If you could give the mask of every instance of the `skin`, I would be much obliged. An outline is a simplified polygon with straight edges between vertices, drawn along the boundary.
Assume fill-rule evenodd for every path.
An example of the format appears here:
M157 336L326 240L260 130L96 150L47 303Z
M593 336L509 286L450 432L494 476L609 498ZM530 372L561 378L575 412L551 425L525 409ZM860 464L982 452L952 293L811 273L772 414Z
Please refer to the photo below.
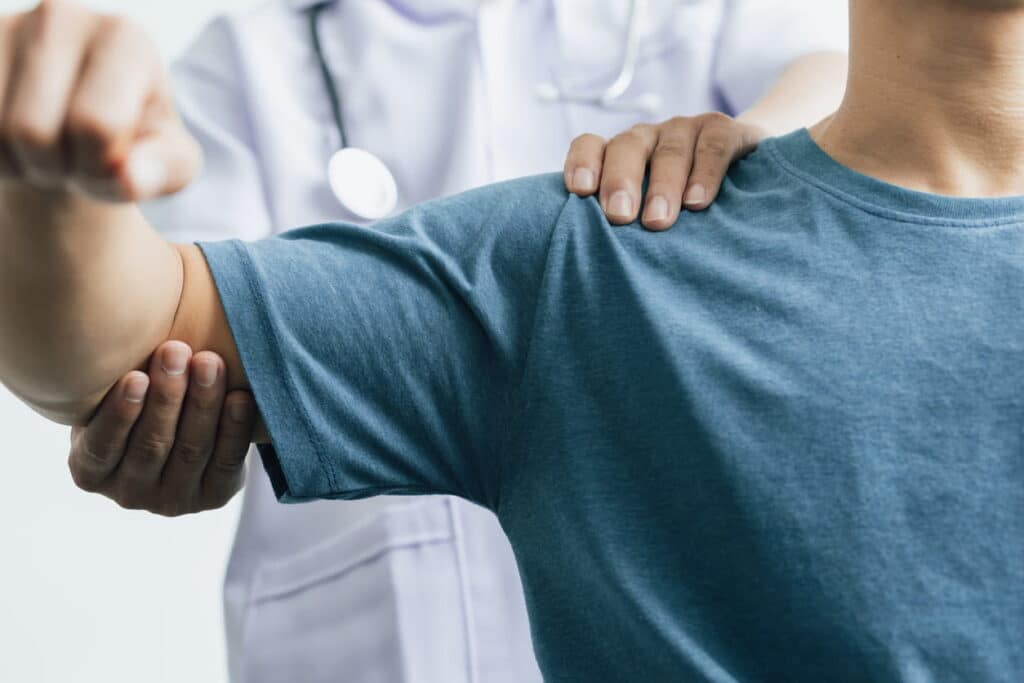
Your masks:
M104 495L127 509L142 509L169 517L223 507L243 485L245 458L256 422L255 406L249 392L237 391L226 395L223 361L215 354L206 351L192 356L190 348L180 342L167 342L155 352L147 373L130 372L108 393L88 428L73 427L68 465L74 481L83 490Z
M103 22L87 21L88 30L46 33L78 16L50 1L43 21L8 17L0 27L0 44L44 53L0 61L0 76L6 83L0 146L12 162L0 187L0 378L31 406L52 419L74 424L90 417L109 388L128 370L141 368L159 343L171 338L218 353L224 360L224 383L228 390L249 388L208 270L197 247L165 244L129 202L176 190L191 178L182 146L187 137L173 113L163 76L140 59L102 77L90 72L104 63L93 56L125 41ZM850 88L837 114L813 130L824 150L860 172L888 167L911 189L943 188L951 195L1024 194L1024 177L1007 172L1024 164L1024 132L1012 123L1024 107L1024 3L852 0L853 25ZM102 130L80 124L89 118L75 106L80 102L111 102L113 92L123 106L118 114L131 123ZM42 113L48 106L62 112L52 130L35 130L41 118L12 116L10 111ZM923 26L908 48L905 26ZM77 80L45 76L51 73L78 73ZM126 83L146 83L131 93L123 92ZM92 115L108 115L109 106L92 110ZM131 67L146 73L125 77ZM951 39L956 61L949 67ZM908 90L885 90L910 83ZM112 195L128 202L111 203Z
M817 52L794 61L753 107L736 119L720 114L675 118L658 125L640 125L608 141L593 135L582 135L573 142L565 161L566 188L585 197L600 190L605 213L613 224L629 223L637 219L637 212L611 213L615 195L625 193L631 205L649 164L651 181L642 222L646 228L657 231L667 229L677 220L681 208L703 210L714 201L730 164L752 151L763 138L811 124L838 107L846 72L846 54ZM233 464L242 462L248 449L249 436L209 428L225 419L221 414L223 395L195 396L201 389L185 381L177 381L160 369L151 373L154 391L141 407L112 391L87 427L78 430L72 441L68 465L76 482L83 482L85 490L105 495L124 507L144 509L161 514L180 514L205 510L212 499L203 497L198 479L164 476L138 481L137 470L170 468L188 453L199 459L220 453ZM215 355L205 351L195 357L212 365L223 362ZM248 400L244 391L227 395L227 402ZM219 496L216 500L226 503L231 497ZM691 201L683 203L684 189ZM236 492L244 482L239 475Z
M586 134L574 139L566 159L564 173L567 188L582 197L596 193L609 221L616 225L630 224L639 218L645 228L655 231L667 230L675 224L682 210L701 211L709 207L717 197L723 180L732 163L753 151L761 140L809 125L834 112L840 101L847 70L847 55L834 53L817 53L798 59L787 68L773 85L753 107L735 119L721 113L710 113L694 117L676 117L657 125L639 124L607 141L598 136ZM649 170L648 190L641 205L640 189Z

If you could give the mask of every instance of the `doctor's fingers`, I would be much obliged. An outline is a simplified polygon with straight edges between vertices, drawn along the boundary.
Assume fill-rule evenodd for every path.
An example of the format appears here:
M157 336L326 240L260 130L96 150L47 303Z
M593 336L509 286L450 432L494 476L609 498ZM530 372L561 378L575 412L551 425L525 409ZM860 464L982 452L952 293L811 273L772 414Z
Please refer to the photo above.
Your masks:
M64 129L65 112L83 59L84 49L95 27L95 15L73 4L47 0L30 12L5 18L3 39L7 46L3 59L3 100L0 107L0 137L19 175L25 180L45 187L58 185L63 179L66 163Z
M75 483L80 489L90 492L102 492L106 490L109 479L120 463L132 428L141 413L150 381L145 373L134 371L123 377L107 394L96 413L86 427L76 427L72 429L71 450L68 461L69 470Z
M111 496L123 507L135 509L149 509L153 507L164 468L174 443L178 424L189 381L188 371L192 353L188 345L173 341L162 344L151 359L147 372L150 378L150 386L143 410L131 433L120 465L111 482L114 489Z
M575 138L572 142L566 158L563 171L566 188L571 192L583 197L589 196L598 191L605 149L607 143L605 139L599 136L591 134L584 134Z
M605 149L600 186L600 204L610 222L614 224L626 224L636 220L640 208L641 187L648 161L658 140L658 127L646 124L639 124L611 139Z
M722 113L709 113L696 118L700 125L693 151L693 162L683 201L685 208L692 211L700 211L710 206L717 197L723 181L732 163L752 152L766 135L762 130L751 125L742 123ZM652 168L652 183L655 175Z
M257 414L253 397L247 391L234 391L227 396L221 416L215 449L203 477L200 500L203 509L214 509L225 505L242 487L244 479L244 467L246 455L250 447Z
M210 352L200 352L193 357L188 391L178 424L176 436L159 484L159 499L150 510L166 516L174 516L198 511L201 482L216 443L218 423L223 407L226 387L224 365L220 357Z
M660 124L658 141L651 155L648 187L645 200L642 221L644 226L652 230L665 230L674 225L680 214L685 186L693 165L695 142L699 133L700 120L689 117L677 117Z

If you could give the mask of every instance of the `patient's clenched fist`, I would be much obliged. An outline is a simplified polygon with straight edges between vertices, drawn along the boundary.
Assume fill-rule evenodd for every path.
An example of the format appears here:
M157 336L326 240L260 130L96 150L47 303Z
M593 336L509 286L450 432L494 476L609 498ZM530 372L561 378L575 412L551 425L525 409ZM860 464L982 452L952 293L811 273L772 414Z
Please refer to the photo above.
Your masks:
M99 14L66 0L44 0L30 12L0 17L0 181L25 183L41 189L75 188L97 199L137 201L175 192L188 184L200 166L200 148L185 131L175 111L166 76L157 51L142 29L122 18Z

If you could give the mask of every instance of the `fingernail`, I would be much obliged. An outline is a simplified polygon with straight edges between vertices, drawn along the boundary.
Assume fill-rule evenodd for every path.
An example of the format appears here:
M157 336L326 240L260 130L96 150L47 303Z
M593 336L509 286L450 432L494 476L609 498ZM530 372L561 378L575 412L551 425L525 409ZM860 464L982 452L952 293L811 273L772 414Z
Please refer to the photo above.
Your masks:
M179 344L170 344L163 352L161 361L162 367L165 373L170 376L180 376L184 374L187 368L189 357L189 351L186 346Z
M228 409L231 417L235 422L243 423L247 421L249 414L249 407L248 402L239 400L232 403Z
M645 217L645 221L662 221L667 219L669 214L669 206L667 200L661 196L656 196L648 202Z
M622 191L618 191L611 196L608 208L609 213L616 217L627 218L633 216L633 200L629 193Z
M707 197L707 193L705 187L699 184L694 184L687 192L684 199L684 203L687 205L698 205L704 203Z
M149 377L143 373L130 378L125 386L124 393L124 399L131 403L141 403L144 399L148 389L149 383Z
M140 195L148 197L157 195L163 187L167 178L167 172L165 164L160 160L152 150L142 147L132 151L128 165L128 174L134 191Z
M218 364L212 360L208 359L204 359L196 364L195 371L195 376L198 386L205 388L209 388L215 384L218 376Z
M583 191L591 191L595 189L595 175L590 169L583 167L575 169L572 180L574 190Z

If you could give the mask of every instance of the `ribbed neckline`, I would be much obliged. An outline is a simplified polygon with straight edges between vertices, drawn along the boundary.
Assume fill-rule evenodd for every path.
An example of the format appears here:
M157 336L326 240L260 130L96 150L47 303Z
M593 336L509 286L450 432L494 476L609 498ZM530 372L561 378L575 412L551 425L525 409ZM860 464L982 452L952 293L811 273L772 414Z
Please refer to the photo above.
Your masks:
M857 172L838 163L822 150L813 139L806 128L787 135L766 141L762 146L785 170L841 200L849 203L864 211L897 221L924 224L973 227L988 227L1024 222L1024 196L997 198L957 198L915 191L896 186Z

